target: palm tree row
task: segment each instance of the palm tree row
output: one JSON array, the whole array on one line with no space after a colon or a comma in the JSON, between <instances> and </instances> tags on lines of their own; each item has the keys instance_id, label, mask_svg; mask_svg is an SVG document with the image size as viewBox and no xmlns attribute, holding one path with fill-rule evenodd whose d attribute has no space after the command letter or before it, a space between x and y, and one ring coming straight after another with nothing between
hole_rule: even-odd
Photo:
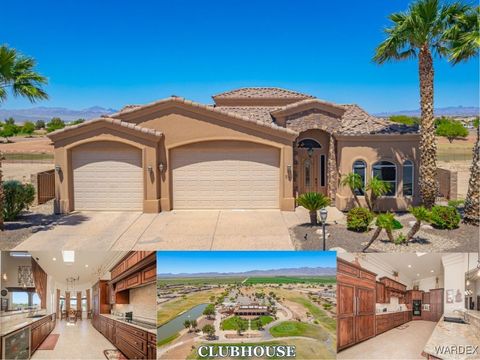
<instances>
[{"instance_id":1,"label":"palm tree row","mask_svg":"<svg viewBox=\"0 0 480 360\"><path fill-rule=\"evenodd\" d=\"M9 91L16 97L24 97L33 103L38 100L49 99L47 94L42 87L47 84L47 78L43 76L35 71L36 62L33 58L22 55L15 50L3 44L0 48L0 105L7 100ZM0 231L4 231L4 221L3 214L4 200L1 162L3 158L0 152Z\"/></svg>"}]
</instances>

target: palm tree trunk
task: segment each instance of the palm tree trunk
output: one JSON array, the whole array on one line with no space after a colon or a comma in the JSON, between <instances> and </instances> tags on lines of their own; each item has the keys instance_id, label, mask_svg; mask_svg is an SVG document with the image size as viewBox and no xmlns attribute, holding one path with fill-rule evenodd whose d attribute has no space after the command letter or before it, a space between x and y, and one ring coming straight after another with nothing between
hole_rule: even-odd
<instances>
[{"instance_id":1,"label":"palm tree trunk","mask_svg":"<svg viewBox=\"0 0 480 360\"><path fill-rule=\"evenodd\" d=\"M309 212L311 225L316 225L318 224L317 217L317 212L315 211L311 211Z\"/></svg>"},{"instance_id":2,"label":"palm tree trunk","mask_svg":"<svg viewBox=\"0 0 480 360\"><path fill-rule=\"evenodd\" d=\"M383 228L377 227L371 239L367 245L363 248L362 252L366 252L366 251L371 245L378 237L380 234Z\"/></svg>"},{"instance_id":3,"label":"palm tree trunk","mask_svg":"<svg viewBox=\"0 0 480 360\"><path fill-rule=\"evenodd\" d=\"M355 202L356 202L358 207L362 207L362 206L358 197L354 190L352 191L354 198Z\"/></svg>"},{"instance_id":4,"label":"palm tree trunk","mask_svg":"<svg viewBox=\"0 0 480 360\"><path fill-rule=\"evenodd\" d=\"M434 72L432 55L427 45L425 45L420 49L419 60L420 95L421 99L421 112L420 167L420 177L419 181L421 197L424 205L429 209L434 205L437 191L436 180L437 171L436 162L437 151L435 134L434 117Z\"/></svg>"},{"instance_id":5,"label":"palm tree trunk","mask_svg":"<svg viewBox=\"0 0 480 360\"><path fill-rule=\"evenodd\" d=\"M385 229L385 230L387 234L387 236L390 242L394 243L395 241L392 230L390 229Z\"/></svg>"},{"instance_id":6,"label":"palm tree trunk","mask_svg":"<svg viewBox=\"0 0 480 360\"><path fill-rule=\"evenodd\" d=\"M465 223L472 224L478 226L480 221L480 163L479 153L480 149L480 126L477 126L477 135L476 142L473 148L473 156L470 176L468 189L465 204L464 218L463 221Z\"/></svg>"},{"instance_id":7,"label":"palm tree trunk","mask_svg":"<svg viewBox=\"0 0 480 360\"><path fill-rule=\"evenodd\" d=\"M3 217L4 201L3 182L2 164L3 156L1 152L0 154L0 231L4 231L4 215Z\"/></svg>"},{"instance_id":8,"label":"palm tree trunk","mask_svg":"<svg viewBox=\"0 0 480 360\"><path fill-rule=\"evenodd\" d=\"M410 230L407 235L406 240L407 246L408 244L414 236L419 230L421 226L421 221L417 220Z\"/></svg>"}]
</instances>

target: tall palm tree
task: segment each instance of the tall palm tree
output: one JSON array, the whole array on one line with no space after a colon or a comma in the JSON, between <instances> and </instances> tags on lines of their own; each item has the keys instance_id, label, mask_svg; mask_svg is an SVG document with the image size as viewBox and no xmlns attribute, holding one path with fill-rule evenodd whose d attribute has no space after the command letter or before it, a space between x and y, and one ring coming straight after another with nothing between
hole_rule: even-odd
<instances>
[{"instance_id":1,"label":"tall palm tree","mask_svg":"<svg viewBox=\"0 0 480 360\"><path fill-rule=\"evenodd\" d=\"M451 48L450 59L454 64L466 61L474 57L478 56L480 45L480 6L470 9L460 16L455 24L447 34L451 40ZM474 123L476 130L476 141L473 150L473 155L468 189L465 204L464 217L463 222L479 226L480 220L480 160L479 156L480 148L480 136L479 121L477 117Z\"/></svg>"},{"instance_id":2,"label":"tall palm tree","mask_svg":"<svg viewBox=\"0 0 480 360\"><path fill-rule=\"evenodd\" d=\"M15 49L2 45L0 48L0 104L7 99L9 89L13 95L27 98L32 103L38 100L48 99L47 93L43 90L42 86L47 84L47 79L43 76L35 71L36 61L32 58L19 54ZM3 208L4 200L1 165L2 155L0 152L0 231L4 230Z\"/></svg>"},{"instance_id":3,"label":"tall palm tree","mask_svg":"<svg viewBox=\"0 0 480 360\"><path fill-rule=\"evenodd\" d=\"M464 14L470 11L471 7L460 3L440 4L439 0L418 0L409 6L408 11L391 14L389 18L393 24L385 30L387 37L377 48L373 60L381 65L388 61L399 61L411 58L418 59L418 68L420 84L421 126L420 155L420 177L419 181L422 200L427 209L434 205L436 196L436 144L434 122L434 76L433 55L444 56L449 56L452 40L447 36L449 31Z\"/></svg>"}]
</instances>

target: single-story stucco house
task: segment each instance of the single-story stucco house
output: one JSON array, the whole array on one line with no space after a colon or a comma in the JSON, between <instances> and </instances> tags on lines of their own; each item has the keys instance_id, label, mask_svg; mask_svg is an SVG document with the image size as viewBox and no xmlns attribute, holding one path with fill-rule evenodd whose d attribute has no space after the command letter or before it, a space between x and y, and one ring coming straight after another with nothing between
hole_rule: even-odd
<instances>
[{"instance_id":1,"label":"single-story stucco house","mask_svg":"<svg viewBox=\"0 0 480 360\"><path fill-rule=\"evenodd\" d=\"M402 210L419 201L418 177L419 139L418 129L374 117L355 104L335 104L301 93L284 89L263 87L259 88L241 88L213 96L214 105L205 105L175 96L144 105L131 105L114 114L56 131L48 135L54 144L56 179L56 211L63 213L75 210L132 210L152 213L175 209L271 209L294 210L296 196L308 191L316 191L328 195L338 209L345 210L354 204L350 190L339 185L341 175L354 171L367 180L375 175L391 184L391 191L379 202L381 209Z\"/></svg>"}]
</instances>

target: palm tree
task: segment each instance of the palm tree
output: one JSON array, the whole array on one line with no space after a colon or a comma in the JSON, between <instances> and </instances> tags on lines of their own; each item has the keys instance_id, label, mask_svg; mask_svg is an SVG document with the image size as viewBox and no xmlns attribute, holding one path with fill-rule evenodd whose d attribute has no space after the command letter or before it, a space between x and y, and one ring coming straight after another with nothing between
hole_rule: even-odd
<instances>
[{"instance_id":1,"label":"palm tree","mask_svg":"<svg viewBox=\"0 0 480 360\"><path fill-rule=\"evenodd\" d=\"M430 211L423 206L417 206L419 207L414 207L410 209L411 214L415 217L416 221L415 223L410 230L407 235L406 240L407 245L419 230L421 226L422 221L428 221L430 218Z\"/></svg>"},{"instance_id":2,"label":"palm tree","mask_svg":"<svg viewBox=\"0 0 480 360\"><path fill-rule=\"evenodd\" d=\"M476 131L477 135L475 144L473 148L473 155L472 164L470 169L470 173L469 184L466 198L465 202L464 215L463 222L469 224L478 226L480 221L480 160L479 156L480 148L480 127L477 120L476 122Z\"/></svg>"},{"instance_id":3,"label":"palm tree","mask_svg":"<svg viewBox=\"0 0 480 360\"><path fill-rule=\"evenodd\" d=\"M377 216L376 223L377 227L372 237L362 251L365 252L378 237L384 229L387 234L387 236L391 242L395 241L392 233L394 226L394 220L395 222L394 214L390 213L382 213Z\"/></svg>"},{"instance_id":4,"label":"palm tree","mask_svg":"<svg viewBox=\"0 0 480 360\"><path fill-rule=\"evenodd\" d=\"M341 185L350 189L353 195L354 199L357 204L358 207L362 207L358 197L358 193L356 192L360 192L363 193L363 181L360 175L356 173L350 173L346 174L342 177L341 181Z\"/></svg>"},{"instance_id":5,"label":"palm tree","mask_svg":"<svg viewBox=\"0 0 480 360\"><path fill-rule=\"evenodd\" d=\"M441 5L438 0L418 0L411 4L407 11L391 14L389 18L393 24L385 30L387 37L376 49L373 60L380 64L393 60L398 61L413 58L418 58L419 66L421 117L420 164L420 177L419 181L422 200L426 207L430 208L434 205L436 196L436 144L434 122L434 77L433 54L440 56L448 56L452 42L448 35L449 30L453 28L460 18L471 9L471 6L456 3Z\"/></svg>"},{"instance_id":6,"label":"palm tree","mask_svg":"<svg viewBox=\"0 0 480 360\"><path fill-rule=\"evenodd\" d=\"M297 200L298 204L308 210L310 217L311 225L318 225L317 215L317 211L329 205L330 203L330 199L324 195L320 193L312 192L301 194Z\"/></svg>"},{"instance_id":7,"label":"palm tree","mask_svg":"<svg viewBox=\"0 0 480 360\"><path fill-rule=\"evenodd\" d=\"M369 180L366 187L366 191L371 192L365 196L366 203L370 211L375 211L376 203L378 198L387 194L390 189L390 184L382 180L375 176Z\"/></svg>"},{"instance_id":8,"label":"palm tree","mask_svg":"<svg viewBox=\"0 0 480 360\"><path fill-rule=\"evenodd\" d=\"M36 61L32 58L21 55L15 50L4 45L0 47L0 104L7 99L8 90L11 90L14 96L18 96L25 97L33 103L38 100L47 99L48 97L47 93L42 89L42 85L47 84L47 79L35 71ZM4 230L3 208L4 200L1 165L2 155L0 152L0 231Z\"/></svg>"}]
</instances>

